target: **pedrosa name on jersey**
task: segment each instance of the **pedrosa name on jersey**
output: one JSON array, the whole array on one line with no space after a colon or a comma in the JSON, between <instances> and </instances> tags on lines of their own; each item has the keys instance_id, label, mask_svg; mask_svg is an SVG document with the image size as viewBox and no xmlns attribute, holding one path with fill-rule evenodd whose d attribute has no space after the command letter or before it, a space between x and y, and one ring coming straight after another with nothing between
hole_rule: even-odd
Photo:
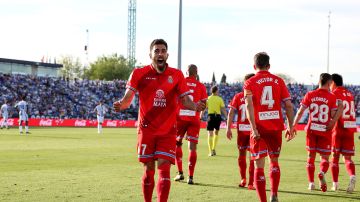
<instances>
[{"instance_id":1,"label":"pedrosa name on jersey","mask_svg":"<svg viewBox=\"0 0 360 202\"><path fill-rule=\"evenodd\" d=\"M323 102L327 104L328 102L328 100L326 98L322 97L315 97L310 99L312 100L310 101L314 102L318 101Z\"/></svg>"},{"instance_id":2,"label":"pedrosa name on jersey","mask_svg":"<svg viewBox=\"0 0 360 202\"><path fill-rule=\"evenodd\" d=\"M259 112L259 120L267 120L280 119L280 115L279 111L266 111L264 112Z\"/></svg>"}]
</instances>

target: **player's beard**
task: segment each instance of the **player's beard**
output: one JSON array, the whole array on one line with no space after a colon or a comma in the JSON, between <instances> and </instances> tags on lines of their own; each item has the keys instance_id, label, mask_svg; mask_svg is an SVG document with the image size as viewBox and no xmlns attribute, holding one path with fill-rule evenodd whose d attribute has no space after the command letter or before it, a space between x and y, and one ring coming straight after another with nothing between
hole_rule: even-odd
<instances>
[{"instance_id":1,"label":"player's beard","mask_svg":"<svg viewBox=\"0 0 360 202\"><path fill-rule=\"evenodd\" d=\"M164 72L166 67L166 58L164 57L158 57L153 63L156 69L160 72Z\"/></svg>"}]
</instances>

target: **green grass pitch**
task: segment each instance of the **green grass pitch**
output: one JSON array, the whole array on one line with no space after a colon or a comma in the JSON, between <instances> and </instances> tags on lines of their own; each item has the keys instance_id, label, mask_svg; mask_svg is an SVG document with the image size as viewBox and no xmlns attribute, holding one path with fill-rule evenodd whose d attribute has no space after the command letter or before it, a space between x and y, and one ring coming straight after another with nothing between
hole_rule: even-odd
<instances>
[{"instance_id":1,"label":"green grass pitch","mask_svg":"<svg viewBox=\"0 0 360 202\"><path fill-rule=\"evenodd\" d=\"M16 127L11 130L0 130L0 201L130 201L142 201L140 181L143 170L141 164L137 162L136 147L136 129L115 129L105 128L103 135L98 135L96 128L31 128L32 135L26 136L20 136ZM239 176L237 165L237 152L235 140L229 142L224 135L224 130L221 130L221 135L217 150L218 156L214 157L207 157L206 131L202 130L199 147L198 160L194 178L196 185L191 186L184 183L172 182L170 197L169 201L257 201L256 192L238 188ZM306 154L304 133L300 132L294 141L288 143L284 142L280 159L281 171L281 181L279 191L279 200L284 201L356 201L360 200L360 184L357 183L356 191L351 195L344 192L349 179L342 164L340 169L340 191L323 193L319 191L307 191L307 177L305 168ZM187 150L184 148L184 169L187 165ZM327 178L329 190L331 186L331 175L329 171ZM359 171L359 147L355 159ZM174 165L170 173L174 178L176 170ZM356 145L360 144L356 134ZM154 191L154 202L156 199L156 192ZM269 180L266 185L269 189Z\"/></svg>"}]
</instances>

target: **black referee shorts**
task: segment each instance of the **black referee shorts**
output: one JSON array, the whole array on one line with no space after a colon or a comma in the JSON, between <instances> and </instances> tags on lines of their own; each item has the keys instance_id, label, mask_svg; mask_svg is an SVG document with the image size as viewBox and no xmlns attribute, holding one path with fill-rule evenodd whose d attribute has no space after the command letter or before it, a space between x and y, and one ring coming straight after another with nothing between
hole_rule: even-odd
<instances>
[{"instance_id":1,"label":"black referee shorts","mask_svg":"<svg viewBox=\"0 0 360 202\"><path fill-rule=\"evenodd\" d=\"M207 130L210 131L219 130L220 128L221 120L222 122L221 115L217 114L208 114L207 126Z\"/></svg>"}]
</instances>

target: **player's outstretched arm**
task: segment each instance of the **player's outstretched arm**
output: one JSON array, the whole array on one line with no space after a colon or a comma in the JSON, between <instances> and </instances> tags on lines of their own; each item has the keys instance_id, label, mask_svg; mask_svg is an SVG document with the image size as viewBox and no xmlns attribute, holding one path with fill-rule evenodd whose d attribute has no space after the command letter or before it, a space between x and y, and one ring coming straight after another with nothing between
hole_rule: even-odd
<instances>
[{"instance_id":1,"label":"player's outstretched arm","mask_svg":"<svg viewBox=\"0 0 360 202\"><path fill-rule=\"evenodd\" d=\"M120 112L122 110L127 109L130 105L135 95L135 92L133 90L127 89L126 89L125 93L122 99L113 103L114 110L117 112Z\"/></svg>"},{"instance_id":2,"label":"player's outstretched arm","mask_svg":"<svg viewBox=\"0 0 360 202\"><path fill-rule=\"evenodd\" d=\"M230 141L232 138L232 133L231 128L234 117L234 109L230 107L230 108L227 119L227 127L226 131L227 137Z\"/></svg>"},{"instance_id":3,"label":"player's outstretched arm","mask_svg":"<svg viewBox=\"0 0 360 202\"><path fill-rule=\"evenodd\" d=\"M260 134L258 133L255 121L254 110L253 104L253 100L251 95L247 95L245 100L246 110L246 114L250 123L250 125L252 129L253 134L252 135L255 140L260 139Z\"/></svg>"},{"instance_id":4,"label":"player's outstretched arm","mask_svg":"<svg viewBox=\"0 0 360 202\"><path fill-rule=\"evenodd\" d=\"M196 103L193 102L188 95L186 95L180 98L183 105L187 108L191 110L198 111L199 111L199 112L204 110L206 106L203 101L200 101Z\"/></svg>"},{"instance_id":5,"label":"player's outstretched arm","mask_svg":"<svg viewBox=\"0 0 360 202\"><path fill-rule=\"evenodd\" d=\"M295 127L293 126L294 120L294 112L293 105L290 100L286 100L285 103L285 107L287 122L287 126L286 135L287 141L289 141L295 137L296 133Z\"/></svg>"}]
</instances>

